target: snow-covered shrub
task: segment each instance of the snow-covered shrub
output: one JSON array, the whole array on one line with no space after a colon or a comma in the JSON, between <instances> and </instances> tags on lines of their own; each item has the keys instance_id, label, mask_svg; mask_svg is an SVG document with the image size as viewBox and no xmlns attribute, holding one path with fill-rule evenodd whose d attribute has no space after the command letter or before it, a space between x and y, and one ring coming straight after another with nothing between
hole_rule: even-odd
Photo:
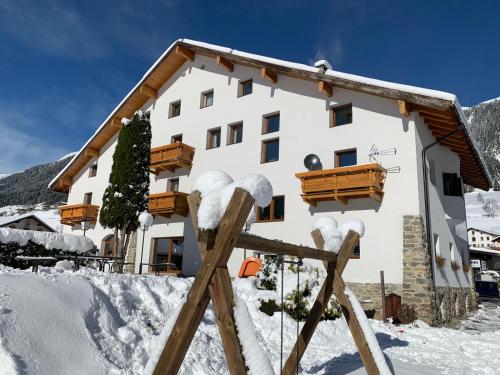
<instances>
[{"instance_id":1,"label":"snow-covered shrub","mask_svg":"<svg viewBox=\"0 0 500 375\"><path fill-rule=\"evenodd\" d=\"M460 269L461 268L458 262L454 261L451 262L451 267L453 271L456 271Z\"/></svg>"},{"instance_id":2,"label":"snow-covered shrub","mask_svg":"<svg viewBox=\"0 0 500 375\"><path fill-rule=\"evenodd\" d=\"M269 255L264 257L264 261L261 270L257 275L258 284L257 285L259 289L270 290L276 290L278 272L281 268L283 258L279 256L273 256Z\"/></svg>"},{"instance_id":3,"label":"snow-covered shrub","mask_svg":"<svg viewBox=\"0 0 500 375\"><path fill-rule=\"evenodd\" d=\"M342 311L341 307L338 302L334 296L332 296L324 312L323 317L324 320L334 320L341 317L342 315Z\"/></svg>"},{"instance_id":4,"label":"snow-covered shrub","mask_svg":"<svg viewBox=\"0 0 500 375\"><path fill-rule=\"evenodd\" d=\"M406 304L403 303L397 310L395 314L395 323L409 324L415 322L418 318L418 313L416 310L415 306Z\"/></svg>"},{"instance_id":5,"label":"snow-covered shrub","mask_svg":"<svg viewBox=\"0 0 500 375\"><path fill-rule=\"evenodd\" d=\"M55 257L63 255L70 255L71 253L57 249L48 249L44 246L36 243L29 240L27 243L21 246L16 242L0 243L0 264L15 268L26 269L30 267L30 263L25 260L16 259L17 256L34 257ZM55 265L56 260L52 261L45 261L44 265L51 266Z\"/></svg>"},{"instance_id":6,"label":"snow-covered shrub","mask_svg":"<svg viewBox=\"0 0 500 375\"><path fill-rule=\"evenodd\" d=\"M311 296L311 289L309 285L308 281L306 281L305 287L301 290L294 289L291 294L287 296L284 302L282 307L284 311L290 315L294 320L304 320L308 316L310 311L309 306L309 302L307 299L307 297Z\"/></svg>"},{"instance_id":7,"label":"snow-covered shrub","mask_svg":"<svg viewBox=\"0 0 500 375\"><path fill-rule=\"evenodd\" d=\"M435 259L436 263L439 268L443 268L446 264L446 258L440 255L436 255Z\"/></svg>"},{"instance_id":8,"label":"snow-covered shrub","mask_svg":"<svg viewBox=\"0 0 500 375\"><path fill-rule=\"evenodd\" d=\"M273 316L275 312L281 311L281 307L277 304L275 300L271 299L267 300L261 300L259 308L260 311L270 316Z\"/></svg>"}]
</instances>

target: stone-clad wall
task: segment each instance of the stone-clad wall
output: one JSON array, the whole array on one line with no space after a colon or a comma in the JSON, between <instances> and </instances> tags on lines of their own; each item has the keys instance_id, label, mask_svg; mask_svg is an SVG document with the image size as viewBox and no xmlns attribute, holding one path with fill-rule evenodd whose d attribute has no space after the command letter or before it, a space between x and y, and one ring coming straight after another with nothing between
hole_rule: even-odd
<instances>
[{"instance_id":1,"label":"stone-clad wall","mask_svg":"<svg viewBox=\"0 0 500 375\"><path fill-rule=\"evenodd\" d=\"M375 309L375 319L382 319L382 301L380 283L345 283L354 293L361 304L364 310L371 310ZM385 283L385 292L386 296L392 293L397 294L401 296L402 290L402 284L389 284Z\"/></svg>"},{"instance_id":2,"label":"stone-clad wall","mask_svg":"<svg viewBox=\"0 0 500 375\"><path fill-rule=\"evenodd\" d=\"M137 245L137 231L135 231L131 233L131 234L125 258L125 263L131 263L129 266L128 264L124 266L124 272L127 273L134 273L136 257Z\"/></svg>"},{"instance_id":3,"label":"stone-clad wall","mask_svg":"<svg viewBox=\"0 0 500 375\"><path fill-rule=\"evenodd\" d=\"M413 305L417 308L419 318L430 324L438 324L435 320L433 304L434 296L434 289L432 283L431 266L427 246L426 235L423 221L421 216L407 215L403 217L403 280L402 303Z\"/></svg>"}]
</instances>

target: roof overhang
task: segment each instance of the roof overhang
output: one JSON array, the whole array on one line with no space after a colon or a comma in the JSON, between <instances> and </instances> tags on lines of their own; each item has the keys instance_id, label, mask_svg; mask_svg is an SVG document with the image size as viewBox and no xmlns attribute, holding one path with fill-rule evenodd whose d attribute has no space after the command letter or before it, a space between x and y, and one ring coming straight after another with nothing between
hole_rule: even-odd
<instances>
[{"instance_id":1,"label":"roof overhang","mask_svg":"<svg viewBox=\"0 0 500 375\"><path fill-rule=\"evenodd\" d=\"M281 75L317 82L319 90L331 97L333 88L338 87L400 101L400 110L403 115L408 115L412 111L418 111L437 139L460 125L460 130L447 140L443 141L442 145L449 147L459 155L461 163L461 175L465 183L477 188L487 190L494 185L483 159L470 133L467 121L455 95L443 92L378 80L330 70L325 72L321 69L306 65L265 57L211 44L184 39L178 39L159 58L136 85L118 105L92 136L61 172L49 183L49 188L56 191L67 192L72 183L72 179L89 160L121 129L121 118L129 118L151 98L156 96L158 90L186 61L191 60L198 54L215 58L220 65L231 71L234 63L260 69L262 76L274 81Z\"/></svg>"}]
</instances>

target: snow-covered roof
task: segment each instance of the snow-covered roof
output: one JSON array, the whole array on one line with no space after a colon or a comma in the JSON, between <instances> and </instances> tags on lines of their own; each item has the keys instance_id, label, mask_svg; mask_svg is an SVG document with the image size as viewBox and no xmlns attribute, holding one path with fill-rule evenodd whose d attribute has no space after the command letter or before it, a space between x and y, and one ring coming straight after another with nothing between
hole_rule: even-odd
<instances>
[{"instance_id":1,"label":"snow-covered roof","mask_svg":"<svg viewBox=\"0 0 500 375\"><path fill-rule=\"evenodd\" d=\"M58 231L54 225L53 227L53 223L49 223L46 219L46 215L45 217L36 213L26 213L28 214L18 215L12 216L0 217L0 226L5 226L10 224L24 219L33 218L37 220L43 224L54 232L58 232Z\"/></svg>"},{"instance_id":2,"label":"snow-covered roof","mask_svg":"<svg viewBox=\"0 0 500 375\"><path fill-rule=\"evenodd\" d=\"M455 95L450 93L386 81L345 73L330 69L326 70L304 64L287 61L250 53L212 44L186 39L179 39L170 45L99 127L94 134L83 146L73 158L49 184L49 188L60 191L67 191L73 177L93 156L85 151L90 148L99 150L120 129L116 121L124 117L128 118L148 100L149 96L141 94L144 85L157 91L175 71L183 65L188 58L182 51L195 55L197 53L214 56L221 56L235 64L242 64L256 68L267 67L281 74L308 80L324 81L331 84L335 87L340 87L398 100L443 111L449 111L452 107L457 118L463 127L467 140L471 146L472 151L467 150L464 152L473 154L473 162L480 173L472 172L477 174L466 183L485 189L494 184L476 144L470 134L466 118ZM166 69L164 65L170 65L170 69Z\"/></svg>"}]
</instances>

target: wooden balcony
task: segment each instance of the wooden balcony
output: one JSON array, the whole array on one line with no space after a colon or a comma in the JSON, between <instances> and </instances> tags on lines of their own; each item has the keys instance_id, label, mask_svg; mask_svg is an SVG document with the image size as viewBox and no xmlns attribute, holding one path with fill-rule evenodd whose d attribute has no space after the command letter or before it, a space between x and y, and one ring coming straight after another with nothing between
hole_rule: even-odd
<instances>
[{"instance_id":1,"label":"wooden balcony","mask_svg":"<svg viewBox=\"0 0 500 375\"><path fill-rule=\"evenodd\" d=\"M183 168L190 169L192 165L195 149L192 147L180 142L173 143L151 149L151 160L150 169L153 174L158 174L163 171L167 170L173 172L178 168Z\"/></svg>"},{"instance_id":2,"label":"wooden balcony","mask_svg":"<svg viewBox=\"0 0 500 375\"><path fill-rule=\"evenodd\" d=\"M371 198L380 202L384 194L383 190L386 174L386 170L378 164L372 163L373 164L356 165L325 170L321 170L298 173L295 176L301 180L302 191L301 195L304 201L314 205L320 201L336 200L346 205L350 199L363 198Z\"/></svg>"},{"instance_id":3,"label":"wooden balcony","mask_svg":"<svg viewBox=\"0 0 500 375\"><path fill-rule=\"evenodd\" d=\"M89 220L91 224L96 224L99 208L99 206L88 204L77 204L73 205L67 205L59 207L60 219L61 224L73 226L78 225L85 219Z\"/></svg>"},{"instance_id":4,"label":"wooden balcony","mask_svg":"<svg viewBox=\"0 0 500 375\"><path fill-rule=\"evenodd\" d=\"M164 192L166 193L150 194L148 197L148 210L152 215L156 215L163 216L169 218L171 215L176 214L183 216L187 216L189 211L187 200L187 196L188 194L180 192Z\"/></svg>"}]
</instances>

